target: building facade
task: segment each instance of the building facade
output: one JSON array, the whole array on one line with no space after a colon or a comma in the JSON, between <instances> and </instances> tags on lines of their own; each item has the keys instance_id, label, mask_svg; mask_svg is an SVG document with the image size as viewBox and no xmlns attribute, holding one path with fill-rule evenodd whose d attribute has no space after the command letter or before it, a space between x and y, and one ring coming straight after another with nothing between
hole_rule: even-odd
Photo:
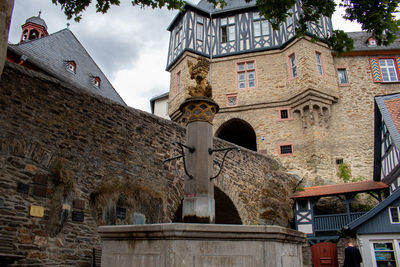
<instances>
[{"instance_id":1,"label":"building facade","mask_svg":"<svg viewBox=\"0 0 400 267\"><path fill-rule=\"evenodd\" d=\"M329 49L324 40L332 31L331 19L323 16L317 24L308 24L308 35L296 38L294 26L302 11L298 3L293 7L292 14L277 30L273 30L268 22L260 17L254 2L231 1L222 10L203 0L196 6L187 4L184 12L177 15L168 28L171 33L168 56L167 70L171 73L169 100L169 114L172 120L181 121L180 104L187 96L187 87L191 82L186 61L194 61L197 56L207 57L211 62L210 79L213 90L213 98L221 108L214 120L213 130L216 136L250 149L279 158L287 169L305 178L305 186L328 184L339 181L336 168L342 163L348 166L353 177L371 179L373 171L374 96L399 92L400 45L398 40L390 47L381 47L366 33L349 33L354 42L355 50L339 57ZM316 43L311 37L319 39Z\"/></svg>"}]
</instances>

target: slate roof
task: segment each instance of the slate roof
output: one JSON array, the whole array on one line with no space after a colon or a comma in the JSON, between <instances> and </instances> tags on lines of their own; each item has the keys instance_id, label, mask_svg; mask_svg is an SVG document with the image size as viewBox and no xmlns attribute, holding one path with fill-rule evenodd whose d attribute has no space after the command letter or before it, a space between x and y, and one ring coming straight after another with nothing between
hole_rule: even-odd
<instances>
[{"instance_id":1,"label":"slate roof","mask_svg":"<svg viewBox=\"0 0 400 267\"><path fill-rule=\"evenodd\" d=\"M400 197L400 190L396 190L396 191L372 209L360 217L349 224L347 226L350 230L354 230L360 226L364 223L371 219L380 212L385 209L389 206Z\"/></svg>"},{"instance_id":2,"label":"slate roof","mask_svg":"<svg viewBox=\"0 0 400 267\"><path fill-rule=\"evenodd\" d=\"M26 61L30 62L48 74L62 81L72 84L72 85L102 96L117 102L121 104L126 105L125 103L113 87L104 74L79 41L69 29L64 29L44 37L14 45L9 44L8 49L21 56L27 56ZM66 62L73 61L77 64L76 73L72 73L66 70ZM90 78L98 76L101 80L100 88L95 88L90 81Z\"/></svg>"},{"instance_id":3,"label":"slate roof","mask_svg":"<svg viewBox=\"0 0 400 267\"><path fill-rule=\"evenodd\" d=\"M365 181L356 182L350 183L338 184L330 185L316 186L304 188L304 191L298 191L290 198L302 198L306 197L325 196L338 195L348 193L362 192L379 190L387 188L389 186L382 182L378 182L371 180L367 180Z\"/></svg>"},{"instance_id":4,"label":"slate roof","mask_svg":"<svg viewBox=\"0 0 400 267\"><path fill-rule=\"evenodd\" d=\"M371 36L371 34L366 32L347 32L347 34L354 42L354 47L353 51L376 51L389 50L400 49L400 33L397 33L397 38L394 43L388 46L369 46L368 44L368 40Z\"/></svg>"},{"instance_id":5,"label":"slate roof","mask_svg":"<svg viewBox=\"0 0 400 267\"><path fill-rule=\"evenodd\" d=\"M41 26L45 27L46 31L47 30L47 26L44 20L39 16L34 16L32 17L27 19L25 23L29 23L29 22L40 25Z\"/></svg>"}]
</instances>

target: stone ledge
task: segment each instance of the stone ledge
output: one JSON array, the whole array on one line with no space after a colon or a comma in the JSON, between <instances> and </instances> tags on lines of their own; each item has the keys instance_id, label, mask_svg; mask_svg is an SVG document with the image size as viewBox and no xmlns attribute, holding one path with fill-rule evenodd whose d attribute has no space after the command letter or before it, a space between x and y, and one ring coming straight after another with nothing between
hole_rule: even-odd
<instances>
[{"instance_id":1,"label":"stone ledge","mask_svg":"<svg viewBox=\"0 0 400 267\"><path fill-rule=\"evenodd\" d=\"M160 224L138 225L104 226L99 227L98 231L103 240L136 239L185 239L234 240L269 240L284 241L290 243L304 243L306 235L298 231L278 226L264 225L237 225L195 224L174 223L170 224Z\"/></svg>"}]
</instances>

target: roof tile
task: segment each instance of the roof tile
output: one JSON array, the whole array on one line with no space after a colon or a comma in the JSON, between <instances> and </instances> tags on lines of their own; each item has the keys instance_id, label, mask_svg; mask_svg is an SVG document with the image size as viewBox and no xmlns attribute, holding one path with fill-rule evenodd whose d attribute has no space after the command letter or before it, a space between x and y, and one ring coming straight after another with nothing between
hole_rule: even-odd
<instances>
[{"instance_id":1,"label":"roof tile","mask_svg":"<svg viewBox=\"0 0 400 267\"><path fill-rule=\"evenodd\" d=\"M364 181L349 183L329 185L317 186L304 188L304 191L298 191L290 198L299 198L319 196L338 195L346 193L350 193L380 190L388 187L389 186L382 182L376 182L372 180L368 180Z\"/></svg>"}]
</instances>

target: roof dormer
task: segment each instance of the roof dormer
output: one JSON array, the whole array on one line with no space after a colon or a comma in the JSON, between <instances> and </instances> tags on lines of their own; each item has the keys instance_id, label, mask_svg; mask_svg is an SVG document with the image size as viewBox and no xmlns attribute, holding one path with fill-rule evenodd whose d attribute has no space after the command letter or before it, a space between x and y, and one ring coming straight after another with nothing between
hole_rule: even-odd
<instances>
[{"instance_id":1,"label":"roof dormer","mask_svg":"<svg viewBox=\"0 0 400 267\"><path fill-rule=\"evenodd\" d=\"M76 61L66 61L65 64L66 62L65 66L66 64L66 70L74 74L76 73L76 69L77 65L75 62Z\"/></svg>"},{"instance_id":2,"label":"roof dormer","mask_svg":"<svg viewBox=\"0 0 400 267\"><path fill-rule=\"evenodd\" d=\"M370 37L369 39L368 37L367 43L368 41L368 46L371 47L376 47L377 45L377 44L376 40L372 37Z\"/></svg>"},{"instance_id":3,"label":"roof dormer","mask_svg":"<svg viewBox=\"0 0 400 267\"><path fill-rule=\"evenodd\" d=\"M100 77L96 76L91 76L90 81L93 86L98 89L100 89L101 84L101 80Z\"/></svg>"}]
</instances>

